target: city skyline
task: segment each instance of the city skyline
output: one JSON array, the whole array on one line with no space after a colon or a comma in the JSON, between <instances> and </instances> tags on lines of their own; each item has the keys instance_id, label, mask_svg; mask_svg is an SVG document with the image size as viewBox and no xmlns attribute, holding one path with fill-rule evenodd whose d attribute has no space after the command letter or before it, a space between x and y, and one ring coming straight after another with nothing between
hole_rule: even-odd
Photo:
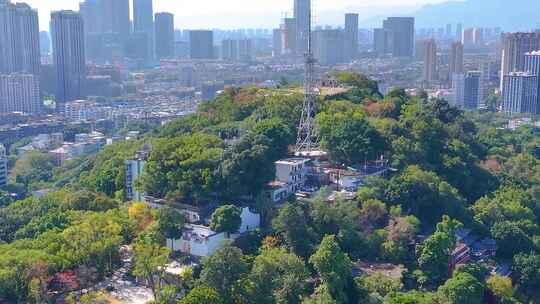
<instances>
[{"instance_id":1,"label":"city skyline","mask_svg":"<svg viewBox=\"0 0 540 304\"><path fill-rule=\"evenodd\" d=\"M279 19L286 16L293 17L293 1L287 0L259 0L255 6L251 0L234 0L227 2L217 2L213 0L202 0L195 3L180 2L167 0L154 0L154 12L169 12L175 14L175 28L182 28L202 29L219 28L229 29L238 28L270 28L279 26ZM404 14L413 11L423 5L446 2L446 0L380 0L375 3L369 3L365 1L346 0L326 1L319 0L314 2L314 10L319 13L315 16L314 24L328 24L337 25L333 12L343 13L348 12L354 12L360 14L360 19L364 20L382 15L385 11L401 9ZM40 18L40 30L49 30L50 11L58 10L78 10L80 0L57 0L52 3L41 0L26 0L25 2L38 10ZM11 2L23 2L23 0L14 0ZM326 13L321 15L321 11Z\"/></svg>"},{"instance_id":2,"label":"city skyline","mask_svg":"<svg viewBox=\"0 0 540 304\"><path fill-rule=\"evenodd\" d=\"M202 0L190 2L179 0L0 0L0 303L238 304L391 303L537 303L540 298L540 118L540 0Z\"/></svg>"}]
</instances>

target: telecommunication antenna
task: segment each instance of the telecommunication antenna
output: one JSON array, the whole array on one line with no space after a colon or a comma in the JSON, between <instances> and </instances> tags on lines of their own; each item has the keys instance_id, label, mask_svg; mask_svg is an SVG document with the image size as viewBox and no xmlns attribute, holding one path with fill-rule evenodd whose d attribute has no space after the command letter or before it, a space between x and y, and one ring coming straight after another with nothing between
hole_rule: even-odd
<instances>
[{"instance_id":1,"label":"telecommunication antenna","mask_svg":"<svg viewBox=\"0 0 540 304\"><path fill-rule=\"evenodd\" d=\"M297 140L295 148L295 155L300 156L310 156L315 153L320 153L320 143L315 124L315 106L319 93L316 87L314 76L314 70L315 60L312 49L312 11L311 0L308 15L309 22L308 33L307 50L304 56L305 69L304 82L304 97L301 118L298 128Z\"/></svg>"}]
</instances>

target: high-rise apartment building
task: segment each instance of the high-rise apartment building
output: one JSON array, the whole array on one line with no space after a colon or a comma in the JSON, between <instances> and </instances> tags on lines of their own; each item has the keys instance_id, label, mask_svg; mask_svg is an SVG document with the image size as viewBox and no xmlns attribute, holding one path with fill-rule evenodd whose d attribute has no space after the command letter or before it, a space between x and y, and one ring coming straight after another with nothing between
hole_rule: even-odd
<instances>
[{"instance_id":1,"label":"high-rise apartment building","mask_svg":"<svg viewBox=\"0 0 540 304\"><path fill-rule=\"evenodd\" d=\"M453 89L453 79L454 81L453 74L464 74L463 53L463 44L458 41L451 43L450 55L448 65L448 81Z\"/></svg>"},{"instance_id":2,"label":"high-rise apartment building","mask_svg":"<svg viewBox=\"0 0 540 304\"><path fill-rule=\"evenodd\" d=\"M313 36L314 52L314 56L321 65L333 66L344 61L344 51L343 47L344 43L344 35L343 31L339 30L331 29L327 29L323 30L318 30L314 31Z\"/></svg>"},{"instance_id":3,"label":"high-rise apartment building","mask_svg":"<svg viewBox=\"0 0 540 304\"><path fill-rule=\"evenodd\" d=\"M249 62L253 60L255 56L254 51L253 40L249 39L242 39L238 40L238 60L242 62Z\"/></svg>"},{"instance_id":4,"label":"high-rise apartment building","mask_svg":"<svg viewBox=\"0 0 540 304\"><path fill-rule=\"evenodd\" d=\"M282 45L282 32L281 28L277 28L279 29L273 29L272 46L273 51L273 55L274 57L278 57L282 55L283 46Z\"/></svg>"},{"instance_id":5,"label":"high-rise apartment building","mask_svg":"<svg viewBox=\"0 0 540 304\"><path fill-rule=\"evenodd\" d=\"M88 35L90 33L102 33L104 30L102 10L103 6L102 5L102 0L86 0L79 3L79 11L83 19L84 23L85 35Z\"/></svg>"},{"instance_id":6,"label":"high-rise apartment building","mask_svg":"<svg viewBox=\"0 0 540 304\"><path fill-rule=\"evenodd\" d=\"M540 33L508 33L502 35L502 48L501 71L501 90L505 91L503 83L505 76L512 72L524 71L525 65L525 53L540 50Z\"/></svg>"},{"instance_id":7,"label":"high-rise apartment building","mask_svg":"<svg viewBox=\"0 0 540 304\"><path fill-rule=\"evenodd\" d=\"M348 62L354 59L358 56L359 38L359 15L350 13L345 15L345 35L344 58L346 62Z\"/></svg>"},{"instance_id":8,"label":"high-rise apartment building","mask_svg":"<svg viewBox=\"0 0 540 304\"><path fill-rule=\"evenodd\" d=\"M483 80L481 71L470 71L466 73L452 73L452 104L457 107L463 109L472 110L479 109L484 107L484 103Z\"/></svg>"},{"instance_id":9,"label":"high-rise apartment building","mask_svg":"<svg viewBox=\"0 0 540 304\"><path fill-rule=\"evenodd\" d=\"M379 55L383 55L388 54L392 52L392 48L393 38L392 32L383 28L378 28L374 29L374 37L373 35L374 41L374 51Z\"/></svg>"},{"instance_id":10,"label":"high-rise apartment building","mask_svg":"<svg viewBox=\"0 0 540 304\"><path fill-rule=\"evenodd\" d=\"M145 53L149 55L149 59L154 59L154 21L153 4L152 0L133 0L133 31L136 33L143 33L146 35L147 45L147 49Z\"/></svg>"},{"instance_id":11,"label":"high-rise apartment building","mask_svg":"<svg viewBox=\"0 0 540 304\"><path fill-rule=\"evenodd\" d=\"M0 73L8 73L19 72L30 73L35 75L39 75L40 63L39 29L38 18L38 13L25 3L21 3L13 4L9 1L0 1Z\"/></svg>"},{"instance_id":12,"label":"high-rise apartment building","mask_svg":"<svg viewBox=\"0 0 540 304\"><path fill-rule=\"evenodd\" d=\"M39 76L31 74L12 73L10 74L0 74L0 113L21 112L29 114L39 114L42 110L42 104L40 95L39 80Z\"/></svg>"},{"instance_id":13,"label":"high-rise apartment building","mask_svg":"<svg viewBox=\"0 0 540 304\"><path fill-rule=\"evenodd\" d=\"M487 57L480 60L479 64L480 80L479 88L478 107L480 109L486 109L486 100L489 95L490 79L490 61L488 57Z\"/></svg>"},{"instance_id":14,"label":"high-rise apartment building","mask_svg":"<svg viewBox=\"0 0 540 304\"><path fill-rule=\"evenodd\" d=\"M86 0L79 4L79 10L84 22L84 31L87 59L92 62L99 62L103 63L120 61L123 57L124 51L131 32L130 9L129 0Z\"/></svg>"},{"instance_id":15,"label":"high-rise apartment building","mask_svg":"<svg viewBox=\"0 0 540 304\"><path fill-rule=\"evenodd\" d=\"M438 65L437 56L437 45L434 39L428 39L424 45L425 50L424 57L423 80L428 86L432 82L437 79L437 63Z\"/></svg>"},{"instance_id":16,"label":"high-rise apartment building","mask_svg":"<svg viewBox=\"0 0 540 304\"><path fill-rule=\"evenodd\" d=\"M310 34L311 22L310 13L311 7L311 0L294 0L294 17L296 21L296 40L297 54L302 54L306 53L308 46L308 39Z\"/></svg>"},{"instance_id":17,"label":"high-rise apartment building","mask_svg":"<svg viewBox=\"0 0 540 304\"><path fill-rule=\"evenodd\" d=\"M470 71L465 74L464 91L464 108L470 110L474 110L479 108L482 103L481 82L481 71Z\"/></svg>"},{"instance_id":18,"label":"high-rise apartment building","mask_svg":"<svg viewBox=\"0 0 540 304\"><path fill-rule=\"evenodd\" d=\"M147 32L151 34L153 33L154 22L153 17L153 4L152 0L133 0L133 28L135 32Z\"/></svg>"},{"instance_id":19,"label":"high-rise apartment building","mask_svg":"<svg viewBox=\"0 0 540 304\"><path fill-rule=\"evenodd\" d=\"M383 21L383 28L388 31L392 33L391 36L392 46L391 44L392 55L395 57L405 57L412 58L414 55L415 18L411 17L390 17Z\"/></svg>"},{"instance_id":20,"label":"high-rise apartment building","mask_svg":"<svg viewBox=\"0 0 540 304\"><path fill-rule=\"evenodd\" d=\"M475 29L473 28L467 28L463 30L461 40L462 44L467 48L473 47L475 43L474 34Z\"/></svg>"},{"instance_id":21,"label":"high-rise apartment building","mask_svg":"<svg viewBox=\"0 0 540 304\"><path fill-rule=\"evenodd\" d=\"M85 29L87 33L114 33L118 34L120 38L125 39L129 35L131 30L130 19L130 9L129 0L86 0L79 4L79 9L85 23Z\"/></svg>"},{"instance_id":22,"label":"high-rise apartment building","mask_svg":"<svg viewBox=\"0 0 540 304\"><path fill-rule=\"evenodd\" d=\"M79 13L72 11L56 11L51 14L51 30L53 46L53 62L55 67L57 80L56 105L58 111L62 111L66 102L73 101L81 98L84 86L86 75L84 28L83 19Z\"/></svg>"},{"instance_id":23,"label":"high-rise apartment building","mask_svg":"<svg viewBox=\"0 0 540 304\"><path fill-rule=\"evenodd\" d=\"M297 23L295 18L284 18L281 25L282 43L282 54L287 55L293 55L297 53Z\"/></svg>"},{"instance_id":24,"label":"high-rise apartment building","mask_svg":"<svg viewBox=\"0 0 540 304\"><path fill-rule=\"evenodd\" d=\"M451 79L453 73L462 73L464 72L463 55L463 44L460 42L454 42L451 46L449 62L449 79Z\"/></svg>"},{"instance_id":25,"label":"high-rise apartment building","mask_svg":"<svg viewBox=\"0 0 540 304\"><path fill-rule=\"evenodd\" d=\"M465 74L463 73L453 73L451 76L451 83L452 89L451 104L456 107L463 109L465 106Z\"/></svg>"},{"instance_id":26,"label":"high-rise apartment building","mask_svg":"<svg viewBox=\"0 0 540 304\"><path fill-rule=\"evenodd\" d=\"M103 15L102 11L103 9L102 0L86 0L79 3L79 12L83 20L84 26L84 36L86 49L85 54L89 61L99 60L102 56L102 49L103 45L102 36L104 29Z\"/></svg>"},{"instance_id":27,"label":"high-rise apartment building","mask_svg":"<svg viewBox=\"0 0 540 304\"><path fill-rule=\"evenodd\" d=\"M222 41L221 52L221 56L222 60L229 61L234 61L238 59L238 40L230 39L225 39Z\"/></svg>"},{"instance_id":28,"label":"high-rise apartment building","mask_svg":"<svg viewBox=\"0 0 540 304\"><path fill-rule=\"evenodd\" d=\"M6 154L7 155L5 147L1 144L0 145L0 187L4 187L7 185L8 177L7 158Z\"/></svg>"},{"instance_id":29,"label":"high-rise apartment building","mask_svg":"<svg viewBox=\"0 0 540 304\"><path fill-rule=\"evenodd\" d=\"M463 25L460 23L459 22L456 26L455 39L460 40L461 40L462 36L463 29Z\"/></svg>"},{"instance_id":30,"label":"high-rise apartment building","mask_svg":"<svg viewBox=\"0 0 540 304\"><path fill-rule=\"evenodd\" d=\"M174 23L174 15L170 13L162 12L164 13L157 13L155 16L155 36L156 46L155 44L156 57L159 59L169 58L173 58L175 53L174 50L175 50Z\"/></svg>"},{"instance_id":31,"label":"high-rise apartment building","mask_svg":"<svg viewBox=\"0 0 540 304\"><path fill-rule=\"evenodd\" d=\"M482 28L474 28L473 31L473 43L476 47L480 47L484 45L484 29Z\"/></svg>"},{"instance_id":32,"label":"high-rise apartment building","mask_svg":"<svg viewBox=\"0 0 540 304\"><path fill-rule=\"evenodd\" d=\"M191 59L214 59L213 33L213 31L205 30L192 30L189 35L190 45L190 55Z\"/></svg>"},{"instance_id":33,"label":"high-rise apartment building","mask_svg":"<svg viewBox=\"0 0 540 304\"><path fill-rule=\"evenodd\" d=\"M515 113L529 113L534 114L538 113L538 106L537 102L538 98L538 76L525 72L511 72L503 77L503 96L502 111L508 113L514 114Z\"/></svg>"},{"instance_id":34,"label":"high-rise apartment building","mask_svg":"<svg viewBox=\"0 0 540 304\"><path fill-rule=\"evenodd\" d=\"M452 36L452 24L447 24L446 27L445 34L445 38L450 39L454 38Z\"/></svg>"},{"instance_id":35,"label":"high-rise apartment building","mask_svg":"<svg viewBox=\"0 0 540 304\"><path fill-rule=\"evenodd\" d=\"M540 108L540 51L532 51L534 52L529 52L525 54L525 71L533 75L537 76L538 84L538 89L537 104ZM540 113L540 109L538 109L539 111L539 115Z\"/></svg>"},{"instance_id":36,"label":"high-rise apartment building","mask_svg":"<svg viewBox=\"0 0 540 304\"><path fill-rule=\"evenodd\" d=\"M129 0L100 0L105 2L105 8L106 24L109 25L110 23L110 27L105 29L105 32L118 33L121 40L126 40L131 32L130 11L130 4Z\"/></svg>"}]
</instances>

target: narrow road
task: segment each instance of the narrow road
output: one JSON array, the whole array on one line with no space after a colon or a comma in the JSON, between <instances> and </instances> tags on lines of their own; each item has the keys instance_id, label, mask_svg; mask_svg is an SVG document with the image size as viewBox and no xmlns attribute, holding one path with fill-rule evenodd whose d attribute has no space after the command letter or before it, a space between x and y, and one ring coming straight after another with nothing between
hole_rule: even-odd
<instances>
[{"instance_id":1,"label":"narrow road","mask_svg":"<svg viewBox=\"0 0 540 304\"><path fill-rule=\"evenodd\" d=\"M113 273L111 277L101 282L93 287L92 290L96 290L111 289L112 286L113 291L110 292L111 296L126 304L145 304L153 300L154 300L151 289L136 283L133 279L128 276L128 274L133 266L133 251L131 246L123 246L120 250L122 262L122 266Z\"/></svg>"}]
</instances>

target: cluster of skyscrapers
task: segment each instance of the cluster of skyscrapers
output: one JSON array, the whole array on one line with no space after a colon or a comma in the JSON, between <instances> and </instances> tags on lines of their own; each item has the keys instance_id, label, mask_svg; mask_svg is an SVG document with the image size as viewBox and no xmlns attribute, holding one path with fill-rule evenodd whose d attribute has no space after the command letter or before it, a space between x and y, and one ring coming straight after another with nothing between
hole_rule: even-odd
<instances>
[{"instance_id":1,"label":"cluster of skyscrapers","mask_svg":"<svg viewBox=\"0 0 540 304\"><path fill-rule=\"evenodd\" d=\"M383 27L374 29L374 50L378 55L389 54L395 57L406 57L410 58L414 56L415 40L415 19L411 17L390 17L383 21Z\"/></svg>"},{"instance_id":2,"label":"cluster of skyscrapers","mask_svg":"<svg viewBox=\"0 0 540 304\"><path fill-rule=\"evenodd\" d=\"M79 12L84 22L84 33L86 44L87 60L93 62L117 62L127 59L137 62L142 66L148 65L153 59L174 58L174 15L166 12L153 14L153 0L133 0L133 27L130 18L130 0L86 0L80 4Z\"/></svg>"},{"instance_id":3,"label":"cluster of skyscrapers","mask_svg":"<svg viewBox=\"0 0 540 304\"><path fill-rule=\"evenodd\" d=\"M502 107L502 111L509 113L525 113L540 114L540 33L515 33L503 34L502 39L501 80L501 88L503 100Z\"/></svg>"},{"instance_id":4,"label":"cluster of skyscrapers","mask_svg":"<svg viewBox=\"0 0 540 304\"><path fill-rule=\"evenodd\" d=\"M464 64L464 46L463 41L454 41L450 47L447 82L451 85L452 92L451 101L454 105L460 108L469 110L482 109L486 107L485 101L488 95L489 71L489 60L486 58L477 62L478 69L465 71ZM424 62L424 70L437 64L429 61ZM435 80L435 78L428 79L425 75L423 80L427 82Z\"/></svg>"},{"instance_id":5,"label":"cluster of skyscrapers","mask_svg":"<svg viewBox=\"0 0 540 304\"><path fill-rule=\"evenodd\" d=\"M437 48L437 40L430 38L425 40L417 41L416 47L417 59L423 61L421 84L425 88L433 88L435 84L443 88L445 83L450 85L451 91L450 99L453 104L464 109L481 109L486 107L486 100L490 90L491 62L487 55L477 55L478 51L486 48L486 37L493 37L493 32L480 28L464 28L460 34L456 32L455 41L450 44L447 54ZM500 69L498 90L502 99L499 110L508 113L523 113L540 114L540 31L523 33L503 33L500 37L500 49L501 55L496 61L500 58ZM464 69L464 50L469 51L469 59L475 55L475 65L474 69ZM448 67L448 74L439 72L439 67L444 59ZM375 35L375 50L377 50L377 35ZM438 41L448 39L448 34Z\"/></svg>"},{"instance_id":6,"label":"cluster of skyscrapers","mask_svg":"<svg viewBox=\"0 0 540 304\"><path fill-rule=\"evenodd\" d=\"M358 56L359 19L357 14L350 13L345 15L344 29L337 29L316 27L311 31L312 39L312 49L315 57L321 65L332 65L340 63L349 62ZM274 56L279 57L297 58L303 56L307 50L308 38L311 29L310 18L311 0L294 0L294 16L291 18L284 18L279 28L273 30L273 50Z\"/></svg>"},{"instance_id":7,"label":"cluster of skyscrapers","mask_svg":"<svg viewBox=\"0 0 540 304\"><path fill-rule=\"evenodd\" d=\"M86 0L80 3L80 11L56 11L51 13L50 29L51 41L47 34L39 32L38 12L25 3L13 3L9 0L0 0L0 93L0 113L21 112L32 114L39 114L43 108L39 82L41 61L41 52L48 53L50 44L52 44L52 59L56 81L56 102L57 110L62 111L65 103L82 98L87 78L86 66L87 62L100 63L128 60L139 61L142 67L151 64L154 59L174 58L174 16L169 13L157 13L154 20L152 0L133 0L133 27L130 17L130 0Z\"/></svg>"},{"instance_id":8,"label":"cluster of skyscrapers","mask_svg":"<svg viewBox=\"0 0 540 304\"><path fill-rule=\"evenodd\" d=\"M252 39L225 39L222 41L221 54L221 58L226 61L249 62L253 60L255 55L253 50Z\"/></svg>"},{"instance_id":9,"label":"cluster of skyscrapers","mask_svg":"<svg viewBox=\"0 0 540 304\"><path fill-rule=\"evenodd\" d=\"M18 112L35 113L40 111L41 107L41 100L39 92L40 54L38 16L37 12L24 3L13 4L8 0L0 0L0 112Z\"/></svg>"},{"instance_id":10,"label":"cluster of skyscrapers","mask_svg":"<svg viewBox=\"0 0 540 304\"><path fill-rule=\"evenodd\" d=\"M21 112L31 114L43 113L43 88L56 96L56 108L61 113L68 103L99 92L107 92L105 82L114 78L108 74L93 73L92 69L99 66L104 70L108 67L147 68L156 66L160 63L169 64L176 59L198 61L205 63L246 66L254 61L284 64L300 63L308 48L308 39L311 34L311 50L318 64L328 69L343 63L355 67L367 58L385 59L392 57L388 62L399 62L397 69L421 72L421 79L406 80L405 87L442 88L451 93L450 99L456 106L466 109L484 108L489 91L498 85L502 98L501 110L510 113L540 113L540 33L500 33L500 29L488 29L448 25L435 29L415 29L415 19L411 17L389 17L382 21L382 27L363 31L359 29L359 15L352 13L344 14L344 24L338 27L312 26L311 13L311 0L294 0L294 15L283 19L279 27L271 31L263 30L259 32L207 30L175 30L173 14L165 12L154 13L153 0L80 0L79 11L56 11L51 13L50 34L39 31L38 12L25 3L13 3L9 0L0 0L0 113ZM479 58L495 49L489 43L499 39L501 37L501 56L494 60ZM500 87L497 77L491 74L501 58ZM122 94L122 78L113 82L120 87L117 97ZM464 51L467 51L467 63L464 65ZM387 61L375 63L385 65ZM470 62L473 55L475 63Z\"/></svg>"},{"instance_id":11,"label":"cluster of skyscrapers","mask_svg":"<svg viewBox=\"0 0 540 304\"><path fill-rule=\"evenodd\" d=\"M510 72L502 76L503 81L502 92L503 100L502 111L509 113L525 113L540 114L540 100L539 96L540 82L540 52L536 51L526 53L526 67L521 71Z\"/></svg>"}]
</instances>

